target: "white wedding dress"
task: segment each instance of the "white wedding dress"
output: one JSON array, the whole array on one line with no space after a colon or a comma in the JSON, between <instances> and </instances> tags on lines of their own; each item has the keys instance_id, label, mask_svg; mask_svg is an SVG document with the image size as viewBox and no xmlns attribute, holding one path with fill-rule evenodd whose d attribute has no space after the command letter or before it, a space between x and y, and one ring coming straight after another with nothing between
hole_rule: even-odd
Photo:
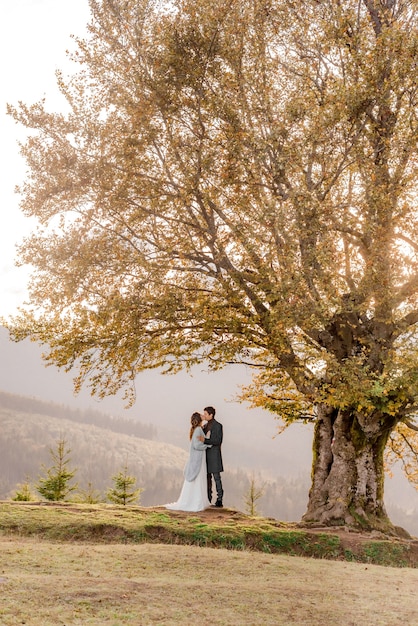
<instances>
[{"instance_id":1,"label":"white wedding dress","mask_svg":"<svg viewBox=\"0 0 418 626\"><path fill-rule=\"evenodd\" d=\"M200 466L197 476L191 482L185 478L178 501L172 503L166 504L165 508L173 510L196 512L206 509L210 506L207 494L207 470L205 446L198 441L197 437L204 434L200 428L196 428L192 438L189 462L185 470L186 476L191 459L196 460L196 456L201 457Z\"/></svg>"}]
</instances>

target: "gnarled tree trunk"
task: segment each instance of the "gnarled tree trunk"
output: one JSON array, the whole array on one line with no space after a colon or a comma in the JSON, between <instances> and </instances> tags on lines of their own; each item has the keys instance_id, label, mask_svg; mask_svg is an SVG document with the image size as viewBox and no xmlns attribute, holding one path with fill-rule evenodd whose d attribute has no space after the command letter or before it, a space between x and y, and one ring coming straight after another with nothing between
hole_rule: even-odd
<instances>
[{"instance_id":1,"label":"gnarled tree trunk","mask_svg":"<svg viewBox=\"0 0 418 626\"><path fill-rule=\"evenodd\" d=\"M318 417L314 431L312 481L307 511L302 519L307 522L318 522L327 525L341 525L360 526L368 529L377 528L386 531L392 527L384 506L384 450L390 432L395 422L388 424L387 417L383 420L381 415L364 416L356 412L336 410L321 404L318 408Z\"/></svg>"}]
</instances>

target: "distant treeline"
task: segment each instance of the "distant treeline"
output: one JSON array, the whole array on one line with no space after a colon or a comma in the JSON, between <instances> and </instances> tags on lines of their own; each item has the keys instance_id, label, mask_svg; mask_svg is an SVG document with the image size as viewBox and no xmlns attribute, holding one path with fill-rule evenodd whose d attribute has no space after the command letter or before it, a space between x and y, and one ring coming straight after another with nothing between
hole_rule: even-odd
<instances>
[{"instance_id":1,"label":"distant treeline","mask_svg":"<svg viewBox=\"0 0 418 626\"><path fill-rule=\"evenodd\" d=\"M73 409L67 406L43 401L38 399L25 396L16 395L0 391L0 408L5 408L18 412L36 414L51 416L61 419L67 419L71 421L86 424L90 424L104 428L116 433L126 434L144 439L153 440L157 439L157 429L151 424L147 424L134 420L122 417L115 417L105 413L92 409Z\"/></svg>"}]
</instances>

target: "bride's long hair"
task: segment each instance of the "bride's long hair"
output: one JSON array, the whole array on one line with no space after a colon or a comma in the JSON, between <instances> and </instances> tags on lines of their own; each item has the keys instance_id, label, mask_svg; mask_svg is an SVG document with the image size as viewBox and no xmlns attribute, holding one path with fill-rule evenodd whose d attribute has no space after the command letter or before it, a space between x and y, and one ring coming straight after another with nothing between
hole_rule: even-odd
<instances>
[{"instance_id":1,"label":"bride's long hair","mask_svg":"<svg viewBox=\"0 0 418 626\"><path fill-rule=\"evenodd\" d=\"M196 427L200 425L202 419L200 413L196 412L194 412L191 417L191 419L190 440L192 439L193 433Z\"/></svg>"}]
</instances>

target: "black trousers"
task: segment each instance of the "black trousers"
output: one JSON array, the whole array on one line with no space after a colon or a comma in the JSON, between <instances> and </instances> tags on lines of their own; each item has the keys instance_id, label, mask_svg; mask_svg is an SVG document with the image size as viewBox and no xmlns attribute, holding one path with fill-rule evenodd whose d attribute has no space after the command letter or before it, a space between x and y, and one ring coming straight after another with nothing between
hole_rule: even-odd
<instances>
[{"instance_id":1,"label":"black trousers","mask_svg":"<svg viewBox=\"0 0 418 626\"><path fill-rule=\"evenodd\" d=\"M212 476L214 480L216 488L217 496L217 501L222 502L224 493L222 484L221 475L218 471L213 473L208 473L207 476L208 494L208 498L211 503L212 499L212 492L213 494L212 485Z\"/></svg>"}]
</instances>

